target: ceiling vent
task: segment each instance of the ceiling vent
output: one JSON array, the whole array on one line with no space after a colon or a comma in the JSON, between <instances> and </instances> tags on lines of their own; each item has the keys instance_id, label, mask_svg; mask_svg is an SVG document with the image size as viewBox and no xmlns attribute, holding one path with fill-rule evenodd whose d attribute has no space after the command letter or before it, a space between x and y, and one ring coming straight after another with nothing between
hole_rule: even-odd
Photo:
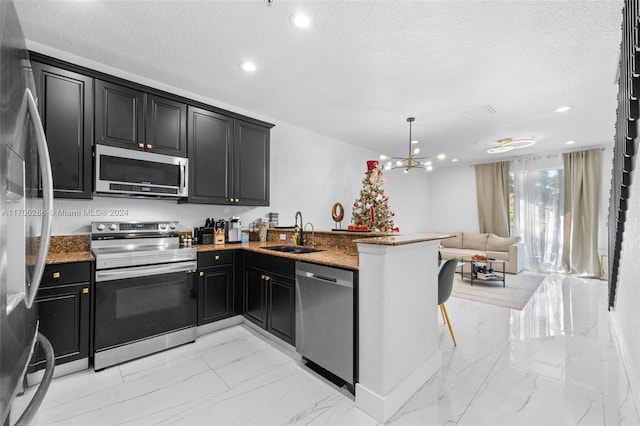
<instances>
[{"instance_id":1,"label":"ceiling vent","mask_svg":"<svg viewBox=\"0 0 640 426\"><path fill-rule=\"evenodd\" d=\"M496 110L491 106L489 104L477 107L461 112L462 118L471 119L479 119L488 117L496 113Z\"/></svg>"}]
</instances>

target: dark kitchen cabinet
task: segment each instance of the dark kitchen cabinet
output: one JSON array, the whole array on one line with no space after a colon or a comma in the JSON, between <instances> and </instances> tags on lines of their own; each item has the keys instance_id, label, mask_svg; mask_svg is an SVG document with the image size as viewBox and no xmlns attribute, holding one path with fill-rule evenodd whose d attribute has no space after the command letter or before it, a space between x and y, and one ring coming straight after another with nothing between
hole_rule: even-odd
<instances>
[{"instance_id":1,"label":"dark kitchen cabinet","mask_svg":"<svg viewBox=\"0 0 640 426\"><path fill-rule=\"evenodd\" d=\"M264 255L246 251L245 256L244 290L245 296L245 310L244 314L249 320L290 344L295 345L295 261L275 256Z\"/></svg>"},{"instance_id":2,"label":"dark kitchen cabinet","mask_svg":"<svg viewBox=\"0 0 640 426\"><path fill-rule=\"evenodd\" d=\"M93 78L54 66L34 61L32 65L38 102L38 107L48 144L51 162L55 198L92 199L92 160L91 155L93 123Z\"/></svg>"},{"instance_id":3,"label":"dark kitchen cabinet","mask_svg":"<svg viewBox=\"0 0 640 426\"><path fill-rule=\"evenodd\" d=\"M145 149L156 153L182 157L187 157L187 129L186 125L187 109L186 104L167 99L157 96L151 94L147 94L146 125L146 138Z\"/></svg>"},{"instance_id":4,"label":"dark kitchen cabinet","mask_svg":"<svg viewBox=\"0 0 640 426\"><path fill-rule=\"evenodd\" d=\"M255 206L269 206L269 175L270 129L256 124L236 119L234 133L234 164L233 195L236 204Z\"/></svg>"},{"instance_id":5,"label":"dark kitchen cabinet","mask_svg":"<svg viewBox=\"0 0 640 426\"><path fill-rule=\"evenodd\" d=\"M232 171L233 127L233 118L202 109L188 106L188 152L190 173L189 194L188 201L196 203L229 204L231 198L229 177Z\"/></svg>"},{"instance_id":6,"label":"dark kitchen cabinet","mask_svg":"<svg viewBox=\"0 0 640 426\"><path fill-rule=\"evenodd\" d=\"M100 80L95 80L95 137L96 143L131 149L145 149L144 124L144 95L142 91Z\"/></svg>"},{"instance_id":7,"label":"dark kitchen cabinet","mask_svg":"<svg viewBox=\"0 0 640 426\"><path fill-rule=\"evenodd\" d=\"M200 203L263 206L269 206L269 142L270 128L200 108L189 106L188 111L188 153L191 173L189 202Z\"/></svg>"},{"instance_id":8,"label":"dark kitchen cabinet","mask_svg":"<svg viewBox=\"0 0 640 426\"><path fill-rule=\"evenodd\" d=\"M261 327L266 329L267 319L267 283L264 271L250 266L245 266L244 287L245 285L245 317Z\"/></svg>"},{"instance_id":9,"label":"dark kitchen cabinet","mask_svg":"<svg viewBox=\"0 0 640 426\"><path fill-rule=\"evenodd\" d=\"M281 276L277 274L269 273L269 287L268 325L267 330L284 340L293 345L295 344L295 278Z\"/></svg>"},{"instance_id":10,"label":"dark kitchen cabinet","mask_svg":"<svg viewBox=\"0 0 640 426\"><path fill-rule=\"evenodd\" d=\"M89 357L90 348L90 308L91 262L83 262L58 265L48 265L45 269L41 286L35 300L37 306L39 318L39 331L51 342L55 355L56 366ZM44 354L38 345L29 367L30 373L44 368L45 364Z\"/></svg>"},{"instance_id":11,"label":"dark kitchen cabinet","mask_svg":"<svg viewBox=\"0 0 640 426\"><path fill-rule=\"evenodd\" d=\"M234 314L233 309L234 287L234 251L215 251L213 252L203 252L198 254L198 305L197 324L202 325L222 319L230 317Z\"/></svg>"},{"instance_id":12,"label":"dark kitchen cabinet","mask_svg":"<svg viewBox=\"0 0 640 426\"><path fill-rule=\"evenodd\" d=\"M100 80L96 80L96 93L95 112L96 128L95 137L97 143L129 149L142 150L167 155L186 157L187 153L186 144L187 140L186 119L187 109L186 104L145 92L113 83Z\"/></svg>"}]
</instances>

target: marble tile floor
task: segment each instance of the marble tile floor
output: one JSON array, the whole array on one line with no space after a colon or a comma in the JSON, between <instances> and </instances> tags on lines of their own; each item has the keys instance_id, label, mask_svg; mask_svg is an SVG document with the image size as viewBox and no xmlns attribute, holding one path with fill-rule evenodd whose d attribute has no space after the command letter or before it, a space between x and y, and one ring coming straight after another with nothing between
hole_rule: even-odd
<instances>
[{"instance_id":1,"label":"marble tile floor","mask_svg":"<svg viewBox=\"0 0 640 426\"><path fill-rule=\"evenodd\" d=\"M443 354L442 367L388 423L406 425L639 425L640 417L631 397L629 384L616 347L606 306L606 282L555 275L548 275L523 312L456 298L449 299L447 306L459 346L454 349L447 329L439 318L440 344ZM355 407L353 397L304 367L284 346L274 345L247 325L239 325L200 337L196 342L95 373L91 370L55 379L32 424L41 425L377 425L376 421ZM29 388L25 397L17 399L15 411L20 411L24 400L35 390Z\"/></svg>"}]
</instances>

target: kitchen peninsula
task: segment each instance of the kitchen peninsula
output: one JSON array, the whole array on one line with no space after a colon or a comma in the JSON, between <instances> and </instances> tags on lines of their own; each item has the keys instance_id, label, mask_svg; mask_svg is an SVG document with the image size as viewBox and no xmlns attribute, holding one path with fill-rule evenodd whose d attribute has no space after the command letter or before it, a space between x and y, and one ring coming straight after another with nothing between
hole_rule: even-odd
<instances>
[{"instance_id":1,"label":"kitchen peninsula","mask_svg":"<svg viewBox=\"0 0 640 426\"><path fill-rule=\"evenodd\" d=\"M220 266L210 275L220 277L220 270L233 271L233 266L227 267L233 253L242 254L243 258L250 254L269 255L273 265L282 264L275 259L313 263L358 272L356 322L358 341L356 352L358 370L355 391L356 406L382 422L387 420L440 368L440 353L437 340L437 241L448 236L436 234L395 234L318 231L307 235L308 244L316 243L317 252L298 254L274 251L268 248L284 244L292 230L270 229L264 242L247 242L239 244L203 245L195 246L199 256L198 269L203 268L205 278L208 265L200 264L200 255L219 254ZM49 261L52 265L77 261L78 256L90 256L85 238L56 236L54 240L55 253L50 253ZM214 317L205 326L198 320L198 335L251 320L247 307L245 294L238 305L232 301L221 321ZM266 321L265 326L270 333L290 343L286 329L269 326ZM213 279L214 293L220 296L218 282ZM248 278L236 273L235 281L242 282ZM69 243L82 240L83 244L69 247ZM230 295L236 291L231 277ZM198 298L205 299L205 293L198 292Z\"/></svg>"},{"instance_id":2,"label":"kitchen peninsula","mask_svg":"<svg viewBox=\"0 0 640 426\"><path fill-rule=\"evenodd\" d=\"M437 251L439 240L449 236L428 233L420 234L392 235L355 240L359 254L359 274L360 282L358 299L359 315L359 382L356 386L356 406L381 422L386 422L441 367L441 356L437 336L438 273Z\"/></svg>"}]
</instances>

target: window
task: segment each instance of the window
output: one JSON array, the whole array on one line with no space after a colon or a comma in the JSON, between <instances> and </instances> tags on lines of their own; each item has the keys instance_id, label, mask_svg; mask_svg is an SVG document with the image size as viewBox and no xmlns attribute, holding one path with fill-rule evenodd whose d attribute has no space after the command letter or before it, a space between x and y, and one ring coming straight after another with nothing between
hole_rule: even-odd
<instances>
[{"instance_id":1,"label":"window","mask_svg":"<svg viewBox=\"0 0 640 426\"><path fill-rule=\"evenodd\" d=\"M556 272L562 270L563 213L563 194L564 176L563 167L543 168L533 160L513 161L509 178L510 200L510 225L512 235L521 236L525 246L525 268L540 271Z\"/></svg>"}]
</instances>

